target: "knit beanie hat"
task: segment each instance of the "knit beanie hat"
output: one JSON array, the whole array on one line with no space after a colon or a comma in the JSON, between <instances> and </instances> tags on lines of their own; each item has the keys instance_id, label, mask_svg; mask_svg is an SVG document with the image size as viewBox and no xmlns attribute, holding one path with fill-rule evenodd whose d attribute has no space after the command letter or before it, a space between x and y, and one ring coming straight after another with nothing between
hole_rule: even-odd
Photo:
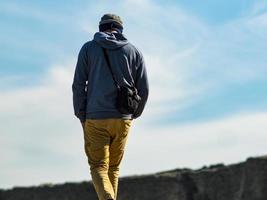
<instances>
[{"instance_id":1,"label":"knit beanie hat","mask_svg":"<svg viewBox=\"0 0 267 200\"><path fill-rule=\"evenodd\" d=\"M99 24L99 31L104 31L110 29L116 29L122 33L123 29L123 23L121 19L118 15L112 14L106 14L102 16L100 21Z\"/></svg>"}]
</instances>

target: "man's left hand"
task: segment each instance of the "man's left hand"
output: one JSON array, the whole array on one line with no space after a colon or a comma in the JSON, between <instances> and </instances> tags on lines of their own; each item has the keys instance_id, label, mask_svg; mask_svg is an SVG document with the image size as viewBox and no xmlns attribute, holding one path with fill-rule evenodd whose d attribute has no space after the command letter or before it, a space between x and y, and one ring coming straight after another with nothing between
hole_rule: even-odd
<instances>
[{"instance_id":1,"label":"man's left hand","mask_svg":"<svg viewBox=\"0 0 267 200\"><path fill-rule=\"evenodd\" d=\"M84 131L85 126L85 122L81 122L81 124Z\"/></svg>"}]
</instances>

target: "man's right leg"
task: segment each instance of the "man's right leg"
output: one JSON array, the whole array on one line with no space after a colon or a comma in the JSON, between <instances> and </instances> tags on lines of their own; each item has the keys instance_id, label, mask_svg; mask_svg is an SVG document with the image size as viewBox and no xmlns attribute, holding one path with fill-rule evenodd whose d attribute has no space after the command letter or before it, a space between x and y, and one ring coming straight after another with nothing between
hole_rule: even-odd
<instances>
[{"instance_id":1,"label":"man's right leg","mask_svg":"<svg viewBox=\"0 0 267 200\"><path fill-rule=\"evenodd\" d=\"M108 175L109 161L109 152L110 136L106 128L106 124L105 120L86 120L85 124L84 133L85 146L85 150L88 160L90 167L93 183L98 196L100 200L114 199L114 191Z\"/></svg>"},{"instance_id":2,"label":"man's right leg","mask_svg":"<svg viewBox=\"0 0 267 200\"><path fill-rule=\"evenodd\" d=\"M132 121L133 120L117 119L111 119L109 123L109 129L112 136L112 138L109 149L110 154L108 175L114 191L114 199L117 199L118 184L119 174L119 170L121 162L123 158L124 153L126 144Z\"/></svg>"}]
</instances>

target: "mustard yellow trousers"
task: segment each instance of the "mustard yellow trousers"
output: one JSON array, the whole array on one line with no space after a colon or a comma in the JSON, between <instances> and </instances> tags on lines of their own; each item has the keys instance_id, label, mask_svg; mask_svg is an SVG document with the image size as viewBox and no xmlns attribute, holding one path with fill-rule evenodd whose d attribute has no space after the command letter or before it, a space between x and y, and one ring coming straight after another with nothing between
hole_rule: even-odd
<instances>
[{"instance_id":1,"label":"mustard yellow trousers","mask_svg":"<svg viewBox=\"0 0 267 200\"><path fill-rule=\"evenodd\" d=\"M131 119L117 119L87 119L84 126L84 142L85 152L87 156L92 178L93 184L99 199L99 200L116 199L117 195L118 188L119 168L124 153L125 147L127 140L132 121Z\"/></svg>"}]
</instances>

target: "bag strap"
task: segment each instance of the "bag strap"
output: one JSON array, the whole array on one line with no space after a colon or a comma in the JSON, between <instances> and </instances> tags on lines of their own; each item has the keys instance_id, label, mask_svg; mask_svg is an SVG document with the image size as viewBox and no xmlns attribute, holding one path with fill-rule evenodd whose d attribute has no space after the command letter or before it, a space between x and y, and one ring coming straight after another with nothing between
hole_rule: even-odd
<instances>
[{"instance_id":1,"label":"bag strap","mask_svg":"<svg viewBox=\"0 0 267 200\"><path fill-rule=\"evenodd\" d=\"M107 49L106 49L102 47L102 48L106 62L110 71L112 75L113 80L117 88L120 89L120 86L116 80L115 77L114 73L113 73L109 58L108 56Z\"/></svg>"},{"instance_id":2,"label":"bag strap","mask_svg":"<svg viewBox=\"0 0 267 200\"><path fill-rule=\"evenodd\" d=\"M106 62L109 68L113 78L115 84L118 89L120 89L120 85L119 84L116 80L114 73L113 73L111 65L108 54L108 50L105 48L101 47L103 51ZM133 78L131 74L130 75L132 81L131 86L135 91L136 89L135 84L135 80L134 82Z\"/></svg>"}]
</instances>

